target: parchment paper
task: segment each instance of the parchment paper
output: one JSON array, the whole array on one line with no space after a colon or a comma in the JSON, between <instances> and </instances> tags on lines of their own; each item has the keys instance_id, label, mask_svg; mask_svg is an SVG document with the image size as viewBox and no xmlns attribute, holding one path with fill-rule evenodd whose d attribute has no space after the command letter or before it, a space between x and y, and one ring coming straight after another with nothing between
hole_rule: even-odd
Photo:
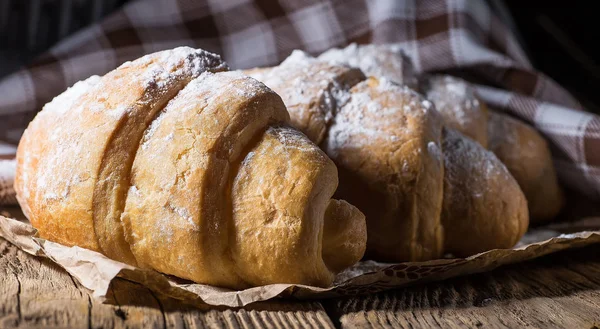
<instances>
[{"instance_id":1,"label":"parchment paper","mask_svg":"<svg viewBox=\"0 0 600 329\"><path fill-rule=\"evenodd\" d=\"M466 274L488 271L502 265L528 260L565 249L580 247L600 242L600 218L596 217L588 218L572 223L557 224L530 230L514 249L496 249L465 258L448 258L424 262L411 262L392 264L364 261L338 275L333 286L325 289L311 286L283 284L275 284L236 291L190 282L149 270L137 268L110 259L96 252L77 247L68 247L36 237L36 231L30 224L0 216L0 236L32 255L49 258L67 271L85 287L91 290L96 298L104 300L112 280L118 276L141 284L156 292L192 303L201 303L234 307L239 307L255 302L280 297L306 299L365 294L411 285L416 283L435 281ZM575 229L581 230L574 233L563 234L559 232L571 232Z\"/></svg>"}]
</instances>

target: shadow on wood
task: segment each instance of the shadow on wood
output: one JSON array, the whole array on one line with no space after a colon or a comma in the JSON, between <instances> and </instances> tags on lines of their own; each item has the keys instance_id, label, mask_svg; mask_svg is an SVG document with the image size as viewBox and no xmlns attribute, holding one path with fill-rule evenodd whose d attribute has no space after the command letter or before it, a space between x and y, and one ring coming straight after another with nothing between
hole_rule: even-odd
<instances>
[{"instance_id":1,"label":"shadow on wood","mask_svg":"<svg viewBox=\"0 0 600 329\"><path fill-rule=\"evenodd\" d=\"M358 298L350 298L327 301L323 302L325 309L338 326L347 327L378 327L382 326L403 327L479 327L484 326L513 328L528 325L540 327L592 328L600 323L600 249L597 244L583 249L569 250L524 263L505 266L490 272L449 279L442 282L430 283Z\"/></svg>"}]
</instances>

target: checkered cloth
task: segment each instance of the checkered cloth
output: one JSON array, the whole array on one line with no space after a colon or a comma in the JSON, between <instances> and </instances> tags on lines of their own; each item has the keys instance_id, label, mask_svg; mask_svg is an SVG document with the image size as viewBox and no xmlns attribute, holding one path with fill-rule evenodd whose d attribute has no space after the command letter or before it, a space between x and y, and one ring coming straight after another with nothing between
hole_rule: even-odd
<instances>
[{"instance_id":1,"label":"checkered cloth","mask_svg":"<svg viewBox=\"0 0 600 329\"><path fill-rule=\"evenodd\" d=\"M398 43L412 59L417 72L443 71L465 76L475 82L483 100L492 106L510 113L534 125L550 142L561 183L595 198L600 197L600 118L584 111L575 99L548 77L534 70L515 38L484 1L458 0L329 0L325 1L309 0L138 0L130 3L98 24L89 27L59 43L29 66L0 81L0 139L7 143L0 146L5 158L11 156L11 143L16 143L27 124L46 102L76 82L94 74L104 74L125 61L134 59L148 53L184 45L201 48L221 54L233 69L277 64L295 49L302 49L316 55L332 47L343 46L351 42L364 43ZM11 201L12 190L0 194L0 200ZM0 187L10 186L5 178ZM0 170L0 174L11 170Z\"/></svg>"}]
</instances>

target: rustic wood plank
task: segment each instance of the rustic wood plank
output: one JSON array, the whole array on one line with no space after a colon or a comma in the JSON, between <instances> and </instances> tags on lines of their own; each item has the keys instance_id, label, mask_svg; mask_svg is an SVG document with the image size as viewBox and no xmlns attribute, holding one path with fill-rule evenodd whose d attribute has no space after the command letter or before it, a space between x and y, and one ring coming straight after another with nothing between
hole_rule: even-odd
<instances>
[{"instance_id":1,"label":"rustic wood plank","mask_svg":"<svg viewBox=\"0 0 600 329\"><path fill-rule=\"evenodd\" d=\"M343 328L514 328L518 327L547 328L600 328L600 247L592 246L584 249L568 251L529 262L507 266L488 273L473 275L364 297L343 299L323 302L330 315Z\"/></svg>"},{"instance_id":2,"label":"rustic wood plank","mask_svg":"<svg viewBox=\"0 0 600 329\"><path fill-rule=\"evenodd\" d=\"M167 328L334 328L333 324L320 304L316 302L289 302L282 301L263 303L241 309L213 308L206 310L201 310L190 307L183 310L181 305L174 304L172 300L166 301L161 300L165 311Z\"/></svg>"},{"instance_id":3,"label":"rustic wood plank","mask_svg":"<svg viewBox=\"0 0 600 329\"><path fill-rule=\"evenodd\" d=\"M258 304L244 309L233 309L190 306L169 298L157 295L138 284L123 280L116 280L111 288L108 298L111 304L103 304L92 298L86 289L79 286L68 273L49 261L31 256L19 250L0 237L0 328L224 328L335 328L319 302L302 302L278 301Z\"/></svg>"},{"instance_id":4,"label":"rustic wood plank","mask_svg":"<svg viewBox=\"0 0 600 329\"><path fill-rule=\"evenodd\" d=\"M76 287L70 277L56 266L45 260L32 260L30 256L22 252L4 240L0 238L0 262L1 284L9 293L0 295L0 301L1 309L17 311L0 313L0 327L9 328L21 326L28 327L87 327L88 321L88 310L89 302Z\"/></svg>"}]
</instances>

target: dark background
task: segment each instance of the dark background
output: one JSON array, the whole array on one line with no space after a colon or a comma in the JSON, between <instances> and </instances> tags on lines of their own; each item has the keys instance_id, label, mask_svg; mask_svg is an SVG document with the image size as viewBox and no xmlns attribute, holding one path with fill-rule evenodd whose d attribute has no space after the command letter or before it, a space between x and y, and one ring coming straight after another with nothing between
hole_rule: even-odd
<instances>
[{"instance_id":1,"label":"dark background","mask_svg":"<svg viewBox=\"0 0 600 329\"><path fill-rule=\"evenodd\" d=\"M600 91L596 90L600 84L600 67L597 62L600 57L600 48L596 45L600 37L599 19L596 8L600 4L596 1L575 0L569 1L535 0L487 0L493 9L515 32L536 68L552 77L571 92L591 111L600 113ZM0 77L16 69L57 41L92 22L96 21L120 6L128 0L0 0Z\"/></svg>"},{"instance_id":2,"label":"dark background","mask_svg":"<svg viewBox=\"0 0 600 329\"><path fill-rule=\"evenodd\" d=\"M600 113L600 67L598 63L600 56L600 48L598 44L600 37L600 18L597 13L600 2L579 0L572 1L514 0L505 0L505 4L511 14L529 56L536 68L552 77L571 92L575 96L591 111Z\"/></svg>"}]
</instances>

